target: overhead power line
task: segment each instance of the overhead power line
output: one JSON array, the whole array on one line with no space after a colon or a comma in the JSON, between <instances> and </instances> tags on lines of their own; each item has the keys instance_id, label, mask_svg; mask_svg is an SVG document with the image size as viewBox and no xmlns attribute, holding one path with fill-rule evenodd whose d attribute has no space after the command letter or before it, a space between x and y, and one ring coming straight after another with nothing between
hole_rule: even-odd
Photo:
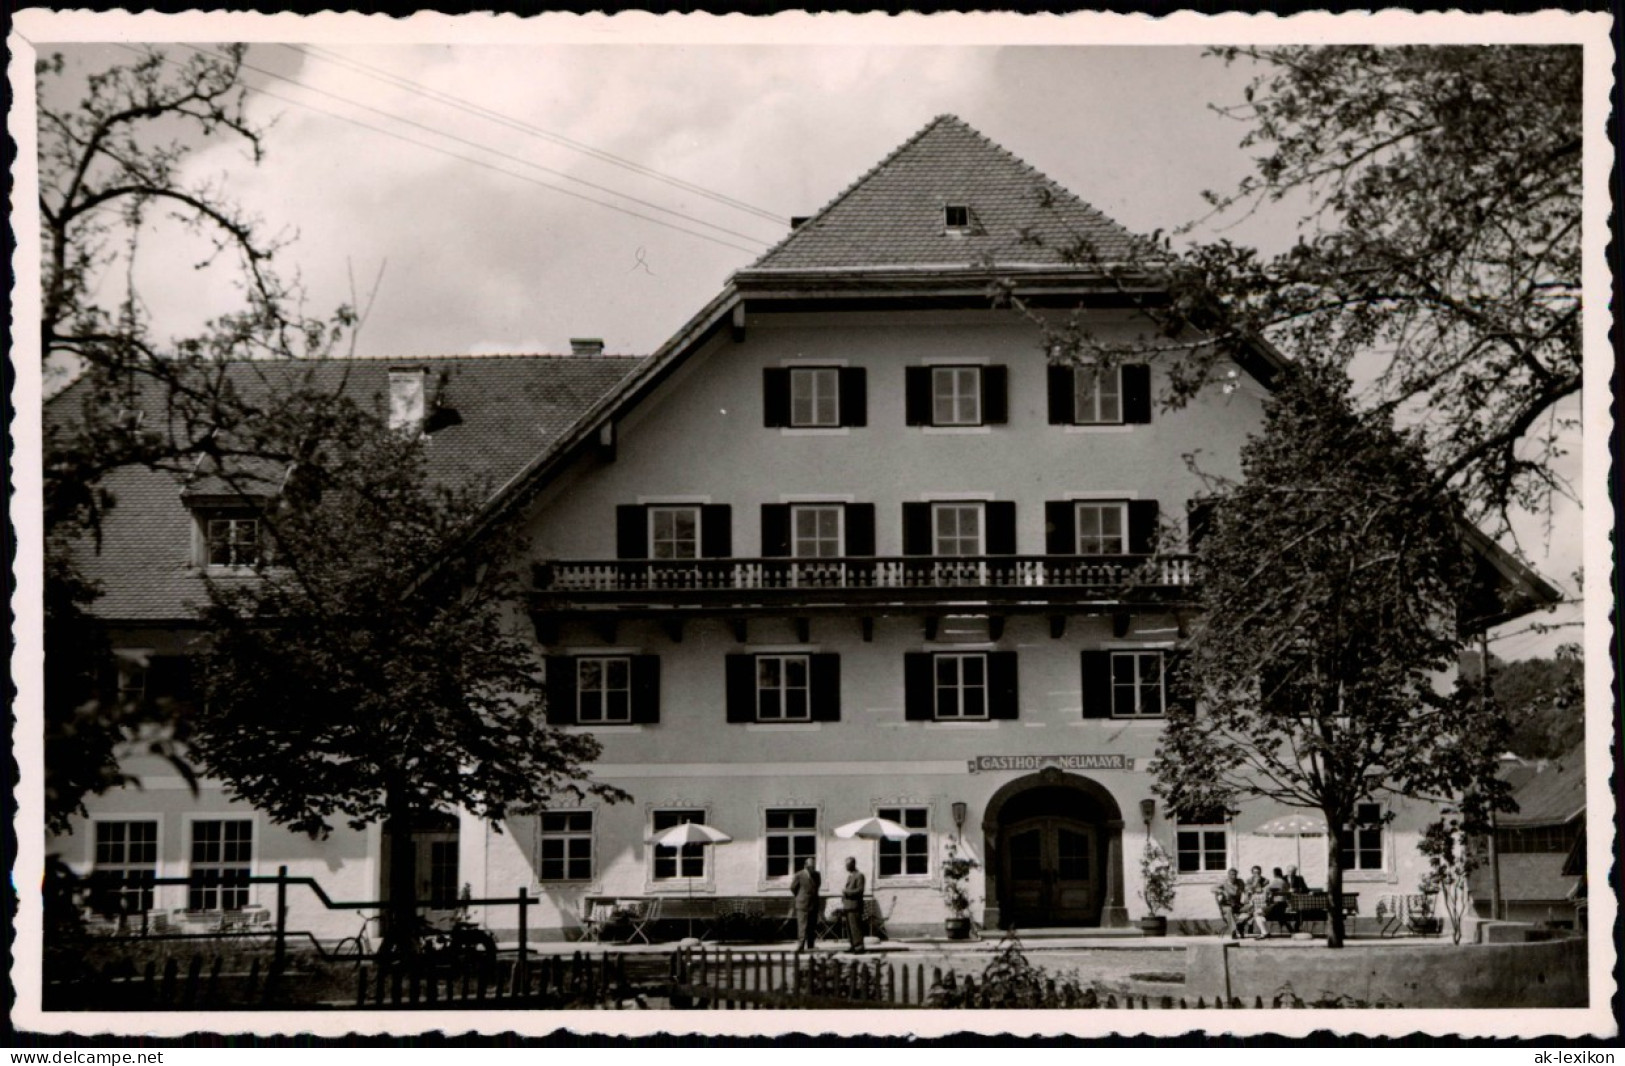
<instances>
[{"instance_id":1,"label":"overhead power line","mask_svg":"<svg viewBox=\"0 0 1625 1066\"><path fill-rule=\"evenodd\" d=\"M425 86L416 81L319 46L283 44L284 48L337 65L517 130L708 199L781 225L787 225L789 220L780 214L767 210L543 128L458 96Z\"/></svg>"}]
</instances>

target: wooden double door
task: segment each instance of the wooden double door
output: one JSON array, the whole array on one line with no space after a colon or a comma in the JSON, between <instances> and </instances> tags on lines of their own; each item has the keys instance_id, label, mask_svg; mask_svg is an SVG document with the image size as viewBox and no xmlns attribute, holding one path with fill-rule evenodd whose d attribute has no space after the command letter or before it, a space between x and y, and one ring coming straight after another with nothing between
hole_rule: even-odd
<instances>
[{"instance_id":1,"label":"wooden double door","mask_svg":"<svg viewBox=\"0 0 1625 1066\"><path fill-rule=\"evenodd\" d=\"M1005 904L1011 921L1017 928L1098 924L1100 914L1101 882L1097 849L1097 827L1092 823L1061 815L1047 815L1025 818L1000 827Z\"/></svg>"}]
</instances>

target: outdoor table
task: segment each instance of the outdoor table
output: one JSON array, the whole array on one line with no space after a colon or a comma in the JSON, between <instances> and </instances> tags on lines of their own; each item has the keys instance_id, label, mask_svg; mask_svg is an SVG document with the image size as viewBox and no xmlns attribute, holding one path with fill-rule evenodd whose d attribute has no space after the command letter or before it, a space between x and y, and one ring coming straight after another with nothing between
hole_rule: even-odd
<instances>
[{"instance_id":1,"label":"outdoor table","mask_svg":"<svg viewBox=\"0 0 1625 1066\"><path fill-rule=\"evenodd\" d=\"M1328 921L1331 910L1331 895L1325 892L1291 893L1287 901L1287 916L1289 921L1300 926L1305 923L1316 924ZM1355 917L1358 913L1358 893L1343 893L1343 912L1346 917Z\"/></svg>"}]
</instances>

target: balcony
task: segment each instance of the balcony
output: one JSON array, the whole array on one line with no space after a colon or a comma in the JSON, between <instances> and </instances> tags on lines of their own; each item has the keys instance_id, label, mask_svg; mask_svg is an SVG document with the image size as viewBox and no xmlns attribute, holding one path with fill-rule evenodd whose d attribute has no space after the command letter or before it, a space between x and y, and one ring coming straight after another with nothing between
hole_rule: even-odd
<instances>
[{"instance_id":1,"label":"balcony","mask_svg":"<svg viewBox=\"0 0 1625 1066\"><path fill-rule=\"evenodd\" d=\"M534 565L533 609L538 615L668 613L743 615L767 613L798 614L850 611L860 614L913 612L996 611L1003 613L1106 613L1141 607L1189 605L1194 599L1193 555L1034 556L971 556L967 557L759 558L660 560L551 560Z\"/></svg>"}]
</instances>

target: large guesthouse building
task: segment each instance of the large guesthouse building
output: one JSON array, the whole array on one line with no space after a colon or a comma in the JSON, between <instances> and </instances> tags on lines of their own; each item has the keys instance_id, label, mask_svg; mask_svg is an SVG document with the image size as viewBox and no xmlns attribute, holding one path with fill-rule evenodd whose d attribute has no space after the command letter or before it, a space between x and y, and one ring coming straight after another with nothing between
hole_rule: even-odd
<instances>
[{"instance_id":1,"label":"large guesthouse building","mask_svg":"<svg viewBox=\"0 0 1625 1066\"><path fill-rule=\"evenodd\" d=\"M658 351L641 360L606 356L584 341L573 356L356 361L348 387L393 397L413 429L431 434L433 457L495 484L489 516L523 529L533 587L521 609L546 663L551 724L594 734L603 747L593 775L630 793L630 803L573 802L493 828L454 810L419 833L416 866L426 896L538 896L527 924L541 936L573 936L591 898L787 897L791 874L808 857L830 872L854 856L894 936L942 930L941 863L950 849L975 857L973 917L991 927L1124 927L1144 913L1139 860L1149 836L1166 850L1178 872L1174 925L1215 920L1212 888L1229 867L1301 865L1311 884L1323 883L1326 837L1265 837L1253 830L1288 811L1262 802L1183 821L1156 805L1148 772L1197 600L1187 538L1204 471L1234 477L1280 358L1264 347L1242 355L1188 405L1166 406L1167 366L1157 360L1054 366L1035 322L988 297L998 278L1035 314L1085 314L1097 335L1132 343L1152 327L1137 309L1157 294L1128 267L1135 239L1107 218L950 115L937 118L745 269ZM160 765L131 757L146 787L94 798L89 819L50 846L79 868L129 876L291 872L316 878L333 899L378 899L390 858L377 827L310 842L207 784L196 797ZM161 683L165 664L206 638L189 619L204 571L232 564L242 510L161 474L126 472L93 570L128 685ZM1369 914L1378 895L1414 893L1425 869L1414 843L1432 808L1366 804L1354 825L1334 828L1348 887ZM1552 597L1551 588L1485 537L1469 534L1509 615ZM139 888L143 907L208 911L266 901L261 886ZM327 938L352 933L355 919L294 891L289 924ZM731 842L662 848L650 837L682 822L705 822ZM906 826L907 840L839 839L833 828L872 815ZM486 924L511 928L514 911L491 909ZM450 407L457 420L420 421Z\"/></svg>"}]
</instances>

